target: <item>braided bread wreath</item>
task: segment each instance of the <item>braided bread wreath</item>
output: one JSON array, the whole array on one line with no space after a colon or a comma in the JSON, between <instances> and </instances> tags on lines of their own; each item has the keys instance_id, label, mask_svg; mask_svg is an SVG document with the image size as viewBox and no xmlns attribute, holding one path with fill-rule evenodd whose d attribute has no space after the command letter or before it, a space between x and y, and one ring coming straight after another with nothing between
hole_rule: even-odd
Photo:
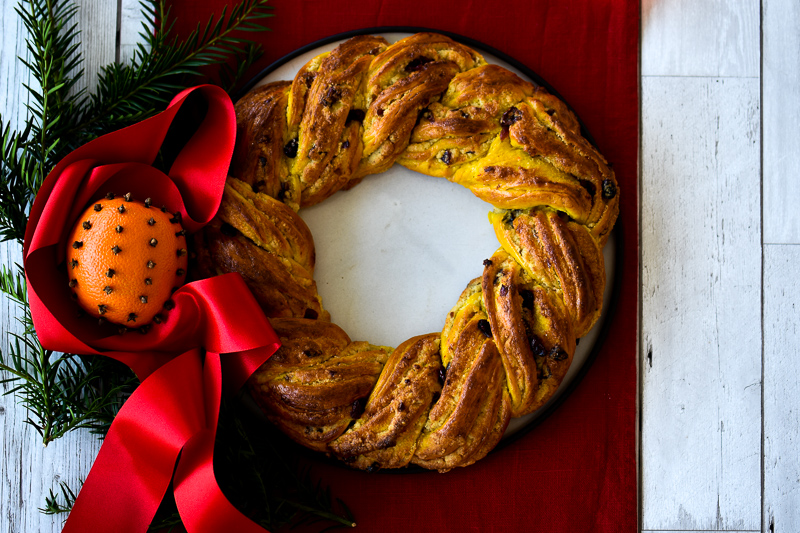
<instances>
[{"instance_id":1,"label":"braided bread wreath","mask_svg":"<svg viewBox=\"0 0 800 533\"><path fill-rule=\"evenodd\" d=\"M300 67L293 81L264 82L236 103L238 134L232 169L218 216L194 238L194 274L203 277L234 271L241 273L282 339L282 348L250 378L248 391L269 419L297 443L338 458L358 469L397 468L412 464L442 472L478 461L498 444L512 418L536 412L554 395L573 361L577 340L587 334L601 313L606 282L603 249L619 211L615 174L596 150L581 134L577 119L562 101L503 67L488 63L478 52L441 34L417 33L390 44L381 36L357 35ZM495 208L488 216L501 246L483 264L483 273L468 283L438 332L412 337L394 349L351 339L324 311L314 278L315 251L311 232L297 212L392 166L396 162L410 170L458 183Z\"/></svg>"}]
</instances>

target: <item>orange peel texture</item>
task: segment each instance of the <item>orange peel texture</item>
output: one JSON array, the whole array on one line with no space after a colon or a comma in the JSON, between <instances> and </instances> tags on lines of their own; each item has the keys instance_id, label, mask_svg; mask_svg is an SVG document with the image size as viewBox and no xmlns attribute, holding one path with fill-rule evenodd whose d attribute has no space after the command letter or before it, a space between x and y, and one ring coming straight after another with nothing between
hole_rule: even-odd
<instances>
[{"instance_id":1,"label":"orange peel texture","mask_svg":"<svg viewBox=\"0 0 800 533\"><path fill-rule=\"evenodd\" d=\"M133 200L128 193L120 198L110 194L93 204L83 212L69 236L66 257L69 285L79 305L91 316L128 327L138 327L163 320L162 310L171 306L171 293L185 282L187 267L187 245L179 213L172 214L165 209L151 206L149 199L144 202Z\"/></svg>"}]
</instances>

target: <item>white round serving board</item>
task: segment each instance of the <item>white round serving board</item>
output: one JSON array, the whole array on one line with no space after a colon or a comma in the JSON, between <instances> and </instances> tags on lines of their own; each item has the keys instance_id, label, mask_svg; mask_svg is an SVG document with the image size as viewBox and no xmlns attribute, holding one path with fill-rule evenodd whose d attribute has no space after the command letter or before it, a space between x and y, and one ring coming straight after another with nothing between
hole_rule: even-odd
<instances>
[{"instance_id":1,"label":"white round serving board","mask_svg":"<svg viewBox=\"0 0 800 533\"><path fill-rule=\"evenodd\" d=\"M487 215L494 207L475 196L467 189L441 178L432 178L395 165L386 172L369 176L351 190L338 192L320 204L298 211L312 232L316 249L315 279L324 308L330 312L332 321L344 329L353 340L365 340L373 344L395 347L413 336L441 331L447 315L470 280L482 275L484 261L500 247ZM553 398L538 411L511 421L505 434L506 438L531 423L566 390L588 358L599 336L604 315L578 344L571 367ZM279 80L290 80L312 58L336 47L345 39L320 46L291 59L262 78L256 86ZM612 292L616 239L613 231L604 251L606 272L604 311L608 309ZM523 72L479 49L487 62L500 65L533 82ZM379 33L391 43L410 35L406 33Z\"/></svg>"}]
</instances>

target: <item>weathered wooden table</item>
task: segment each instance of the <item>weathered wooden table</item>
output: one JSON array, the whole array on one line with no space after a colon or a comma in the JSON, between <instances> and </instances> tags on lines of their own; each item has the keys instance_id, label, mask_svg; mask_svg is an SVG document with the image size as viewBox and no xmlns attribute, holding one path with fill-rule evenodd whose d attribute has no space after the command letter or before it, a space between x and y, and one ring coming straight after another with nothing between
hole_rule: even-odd
<instances>
[{"instance_id":1,"label":"weathered wooden table","mask_svg":"<svg viewBox=\"0 0 800 533\"><path fill-rule=\"evenodd\" d=\"M800 344L800 282L795 274L800 257L800 134L800 2L791 0L642 0L640 209L641 217L641 297L639 361L640 391L640 526L643 531L727 531L800 532L800 459L795 441L800 437L800 394L794 389L800 374L800 361L793 361ZM37 434L23 422L27 414L12 395L0 397L0 533L60 531L61 520L38 513L48 490L64 479L74 486L86 475L100 446L88 433L75 432L43 449ZM137 0L80 0L80 27L89 87L98 65L127 59L140 31ZM15 56L25 56L23 28L14 11L16 0L1 0L2 48L0 52L0 104L4 119L23 119L26 73ZM0 298L0 339L14 326L13 306ZM0 261L6 265L21 260L16 246L0 246Z\"/></svg>"}]
</instances>

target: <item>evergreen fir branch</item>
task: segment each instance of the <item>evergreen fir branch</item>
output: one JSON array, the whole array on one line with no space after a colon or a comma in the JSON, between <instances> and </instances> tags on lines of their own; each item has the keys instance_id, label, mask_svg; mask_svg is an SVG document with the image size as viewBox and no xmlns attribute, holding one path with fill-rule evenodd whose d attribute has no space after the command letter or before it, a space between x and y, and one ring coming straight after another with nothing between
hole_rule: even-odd
<instances>
[{"instance_id":1,"label":"evergreen fir branch","mask_svg":"<svg viewBox=\"0 0 800 533\"><path fill-rule=\"evenodd\" d=\"M28 33L27 46L30 60L19 59L29 69L36 84L26 86L32 101L26 105L29 115L23 132L13 132L8 124L2 123L2 150L0 154L0 240L23 240L28 213L36 193L50 168L66 154L69 144L63 134L74 119L76 110L84 104L83 91L71 94L82 75L80 56L77 51L77 26L73 21L77 10L71 3L53 0L21 0L16 9Z\"/></svg>"},{"instance_id":2,"label":"evergreen fir branch","mask_svg":"<svg viewBox=\"0 0 800 533\"><path fill-rule=\"evenodd\" d=\"M0 241L15 240L22 243L27 222L27 214L34 197L25 177L29 175L29 169L36 173L36 164L26 150L31 130L30 123L22 133L11 131L11 124L4 124L0 115L0 128L2 128L2 138L0 148Z\"/></svg>"},{"instance_id":3,"label":"evergreen fir branch","mask_svg":"<svg viewBox=\"0 0 800 533\"><path fill-rule=\"evenodd\" d=\"M223 402L216 444L215 462L219 483L223 491L242 511L268 530L274 530L280 527L325 521L339 527L354 527L353 516L345 506L336 507L332 500L329 487L323 486L320 480L314 481L309 468L302 466L294 450L294 444L239 402Z\"/></svg>"},{"instance_id":4,"label":"evergreen fir branch","mask_svg":"<svg viewBox=\"0 0 800 533\"><path fill-rule=\"evenodd\" d=\"M78 31L74 20L77 9L71 2L54 0L21 0L16 10L28 32L27 47L31 59L23 61L39 86L26 86L32 98L28 106L29 118L24 132L15 132L0 119L2 142L0 153L0 239L22 242L30 206L47 173L67 153L93 137L153 115L160 111L174 94L188 85L187 75L195 81L205 67L221 63L242 55L240 64L255 61L258 48L233 34L237 30L263 30L262 20L270 15L265 0L245 0L218 18L211 17L203 29L199 27L181 42L170 35L172 23L163 0L142 4L145 11L158 13L159 31L151 34L144 25L150 49L140 46L129 66L113 64L105 68L96 94L88 98L83 91L73 92L83 74L77 41ZM11 383L29 412L28 423L37 428L45 444L72 429L86 427L103 434L125 397L135 386L136 381L131 372L109 359L54 353L43 348L35 335L25 295L12 291L17 278L3 267L3 288L25 312L21 321L25 333L12 335L7 351L0 345L0 368L10 375L3 383Z\"/></svg>"},{"instance_id":5,"label":"evergreen fir branch","mask_svg":"<svg viewBox=\"0 0 800 533\"><path fill-rule=\"evenodd\" d=\"M233 68L227 63L222 64L219 73L221 87L229 94L232 95L248 70L263 56L263 49L259 44L253 43L247 43L243 51L243 58L235 64L235 68Z\"/></svg>"},{"instance_id":6,"label":"evergreen fir branch","mask_svg":"<svg viewBox=\"0 0 800 533\"><path fill-rule=\"evenodd\" d=\"M16 9L28 33L27 47L31 60L21 60L30 70L36 85L25 85L31 96L31 103L27 104L29 117L26 129L18 134L0 120L3 131L0 171L0 240L23 240L27 216L34 197L45 177L55 164L71 151L94 138L152 116L161 111L176 93L199 81L208 67L219 66L228 86L232 87L259 56L260 47L235 35L237 31L267 31L262 21L272 16L266 0L245 0L227 12L227 6L218 18L212 17L182 41L173 35L171 18L163 0L142 1L143 14L152 19L155 13L159 30L154 32L143 23L144 44L139 44L129 65L113 64L103 67L95 94L87 96L84 90L73 91L83 75L77 39L79 34L74 20L77 9L71 2L52 0L21 0ZM236 71L231 70L227 63L238 65Z\"/></svg>"},{"instance_id":7,"label":"evergreen fir branch","mask_svg":"<svg viewBox=\"0 0 800 533\"><path fill-rule=\"evenodd\" d=\"M5 265L0 265L0 291L6 295L19 305L27 305L26 297L27 291L22 267L18 264L16 264L17 271L13 272Z\"/></svg>"},{"instance_id":8,"label":"evergreen fir branch","mask_svg":"<svg viewBox=\"0 0 800 533\"><path fill-rule=\"evenodd\" d=\"M174 531L185 532L182 521L176 507L169 514L163 515L157 514L152 523L148 528L148 531L155 533L170 533Z\"/></svg>"},{"instance_id":9,"label":"evergreen fir branch","mask_svg":"<svg viewBox=\"0 0 800 533\"><path fill-rule=\"evenodd\" d=\"M38 86L24 85L33 100L26 106L29 114L30 140L27 149L37 164L26 172L26 185L33 195L38 190L47 173L72 147L66 133L74 122L78 110L85 104L84 90L72 94L74 88L83 75L81 68L82 58L78 53L77 24L74 20L78 8L70 2L53 0L21 0L16 10L28 32L27 49L30 55L30 61L21 60L28 68Z\"/></svg>"},{"instance_id":10,"label":"evergreen fir branch","mask_svg":"<svg viewBox=\"0 0 800 533\"><path fill-rule=\"evenodd\" d=\"M211 16L204 27L200 25L184 39L179 41L173 34L171 18L163 0L149 4L142 1L143 14L151 17L156 11L159 24L157 31L148 34L146 26L142 36L146 38L146 44L138 44L129 65L114 64L104 68L99 78L97 91L91 96L87 107L74 126L75 132L87 140L94 137L147 118L164 108L175 94L203 77L208 67L218 66L233 60L238 64L255 53L250 42L235 36L236 31L263 31L268 29L259 21L271 16L266 0L244 0L229 10L226 5L219 17Z\"/></svg>"},{"instance_id":11,"label":"evergreen fir branch","mask_svg":"<svg viewBox=\"0 0 800 533\"><path fill-rule=\"evenodd\" d=\"M70 488L68 484L61 481L59 486L60 490L59 494L54 493L53 488L49 489L49 495L45 497L45 506L38 510L44 514L52 515L68 513L72 508L77 496L75 492Z\"/></svg>"},{"instance_id":12,"label":"evergreen fir branch","mask_svg":"<svg viewBox=\"0 0 800 533\"><path fill-rule=\"evenodd\" d=\"M10 376L0 381L12 386L3 394L16 394L29 415L25 422L36 429L45 445L74 429L87 428L93 433L104 434L124 401L132 392L138 382L133 374L121 365L103 357L86 357L73 354L63 354L44 349L34 334L12 334L13 340L9 343L8 358L0 351L0 370Z\"/></svg>"},{"instance_id":13,"label":"evergreen fir branch","mask_svg":"<svg viewBox=\"0 0 800 533\"><path fill-rule=\"evenodd\" d=\"M23 241L29 210L36 193L50 169L71 150L96 136L151 116L160 111L174 94L188 86L186 75L199 76L202 68L231 58L249 48L246 42L232 35L236 29L263 29L257 21L269 16L265 0L246 0L215 21L211 17L203 32L195 31L182 42L170 36L171 22L162 0L142 5L152 14L157 7L162 31L149 35L150 50L140 46L130 66L113 64L105 68L96 94L88 98L83 91L74 92L75 85L83 74L77 41L78 31L74 20L77 9L71 2L54 0L20 0L17 12L28 32L27 47L31 60L20 60L29 68L39 87L26 86L32 99L28 106L29 118L25 130L20 133L11 130L10 124L3 124L0 177L0 239ZM35 335L25 296L13 297L25 314L21 320L25 333L12 335L5 356L0 345L0 370L12 376L2 381L11 384L30 414L27 422L37 429L45 444L73 429L89 427L93 432L104 434L125 397L135 387L136 379L129 370L108 359L54 353L43 348ZM3 279L11 287L14 276L4 267Z\"/></svg>"},{"instance_id":14,"label":"evergreen fir branch","mask_svg":"<svg viewBox=\"0 0 800 533\"><path fill-rule=\"evenodd\" d=\"M11 333L6 355L0 349L0 370L7 375L0 382L11 386L4 394L16 394L28 412L27 423L36 429L45 445L74 429L86 428L95 433L104 434L124 401L133 391L138 381L131 371L122 364L108 358L59 353L44 349L35 334L30 309L27 305L27 291L21 267L14 274L4 265L0 265L0 288L23 312L19 319L21 333Z\"/></svg>"}]
</instances>

